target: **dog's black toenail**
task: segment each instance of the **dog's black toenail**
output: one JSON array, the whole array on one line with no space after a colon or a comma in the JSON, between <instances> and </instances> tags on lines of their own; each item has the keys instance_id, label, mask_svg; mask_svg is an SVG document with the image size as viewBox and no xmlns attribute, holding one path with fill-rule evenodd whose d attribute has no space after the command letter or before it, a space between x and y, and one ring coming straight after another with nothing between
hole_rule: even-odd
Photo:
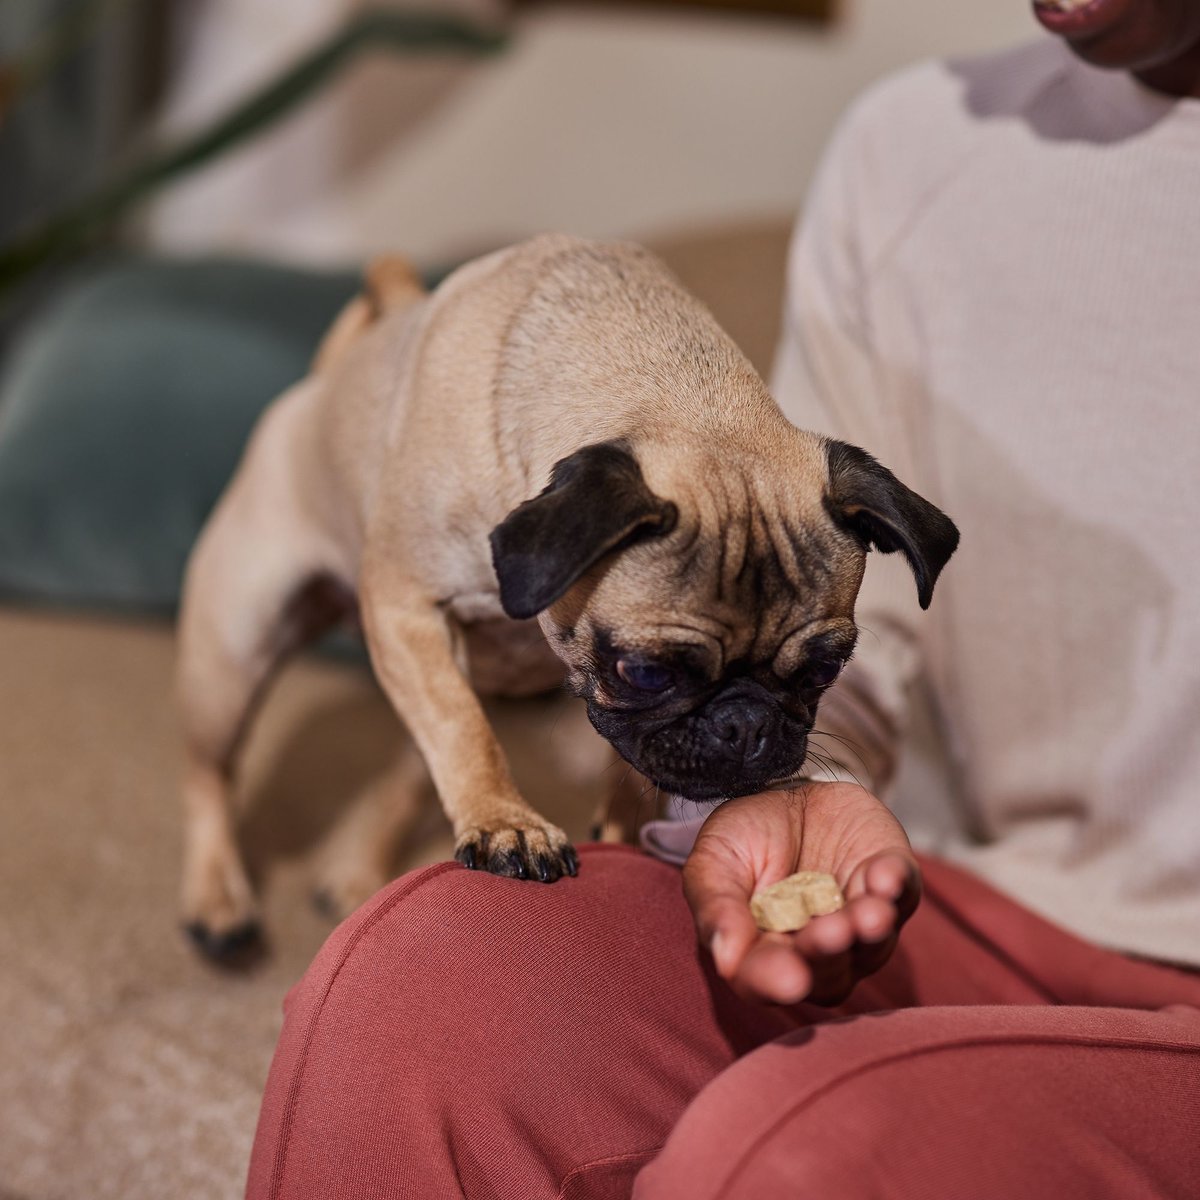
<instances>
[{"instance_id":1,"label":"dog's black toenail","mask_svg":"<svg viewBox=\"0 0 1200 1200\"><path fill-rule=\"evenodd\" d=\"M472 842L457 850L455 856L457 860L469 870L476 870L478 866L476 852L476 847Z\"/></svg>"},{"instance_id":2,"label":"dog's black toenail","mask_svg":"<svg viewBox=\"0 0 1200 1200\"><path fill-rule=\"evenodd\" d=\"M543 855L538 855L536 859L537 876L541 882L546 883L552 882L559 877L557 873L553 871L551 862Z\"/></svg>"},{"instance_id":3,"label":"dog's black toenail","mask_svg":"<svg viewBox=\"0 0 1200 1200\"><path fill-rule=\"evenodd\" d=\"M578 872L578 858L575 849L570 846L565 846L561 852L561 857L568 875L575 877Z\"/></svg>"},{"instance_id":4,"label":"dog's black toenail","mask_svg":"<svg viewBox=\"0 0 1200 1200\"><path fill-rule=\"evenodd\" d=\"M489 856L486 862L486 868L489 873L504 877L523 879L528 878L528 873L526 865L520 854L514 850L505 852L497 850Z\"/></svg>"}]
</instances>

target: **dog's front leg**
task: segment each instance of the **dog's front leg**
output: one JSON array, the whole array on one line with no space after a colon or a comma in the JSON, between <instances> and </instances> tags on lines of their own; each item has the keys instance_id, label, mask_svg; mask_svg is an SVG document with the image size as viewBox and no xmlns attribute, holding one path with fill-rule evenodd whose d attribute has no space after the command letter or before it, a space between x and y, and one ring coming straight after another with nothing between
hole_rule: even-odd
<instances>
[{"instance_id":1,"label":"dog's front leg","mask_svg":"<svg viewBox=\"0 0 1200 1200\"><path fill-rule=\"evenodd\" d=\"M367 643L378 680L422 752L456 837L455 857L470 868L484 868L495 874L550 882L577 871L577 857L564 832L538 815L519 795L502 750L466 674L460 632L449 613L421 589L391 577L384 588L363 585L362 612Z\"/></svg>"}]
</instances>

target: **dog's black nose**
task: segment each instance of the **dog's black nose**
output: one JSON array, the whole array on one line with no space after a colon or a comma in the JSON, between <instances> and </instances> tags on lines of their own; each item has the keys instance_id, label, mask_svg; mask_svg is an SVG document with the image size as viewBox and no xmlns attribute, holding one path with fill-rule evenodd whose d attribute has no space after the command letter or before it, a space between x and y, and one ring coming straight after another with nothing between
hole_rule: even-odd
<instances>
[{"instance_id":1,"label":"dog's black nose","mask_svg":"<svg viewBox=\"0 0 1200 1200\"><path fill-rule=\"evenodd\" d=\"M711 714L710 728L721 752L730 759L741 764L752 764L764 754L770 742L775 720L775 711L767 704L739 697L722 705Z\"/></svg>"}]
</instances>

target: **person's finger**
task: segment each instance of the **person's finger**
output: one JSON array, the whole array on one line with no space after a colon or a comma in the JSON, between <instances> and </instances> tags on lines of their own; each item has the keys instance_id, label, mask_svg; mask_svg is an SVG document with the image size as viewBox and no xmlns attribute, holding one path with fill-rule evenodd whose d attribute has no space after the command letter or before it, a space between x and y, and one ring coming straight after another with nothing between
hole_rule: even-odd
<instances>
[{"instance_id":1,"label":"person's finger","mask_svg":"<svg viewBox=\"0 0 1200 1200\"><path fill-rule=\"evenodd\" d=\"M795 1004L806 998L811 991L813 980L812 970L796 953L785 935L766 934L759 938L743 959L732 982L739 992L781 1004Z\"/></svg>"},{"instance_id":2,"label":"person's finger","mask_svg":"<svg viewBox=\"0 0 1200 1200\"><path fill-rule=\"evenodd\" d=\"M863 895L838 912L815 918L802 930L793 935L793 944L812 972L813 982L808 999L814 1004L835 1005L846 999L858 981L877 970L887 961L896 943L896 912L893 905L877 896Z\"/></svg>"},{"instance_id":3,"label":"person's finger","mask_svg":"<svg viewBox=\"0 0 1200 1200\"><path fill-rule=\"evenodd\" d=\"M897 927L897 911L894 904L878 896L872 895L865 895L851 903L845 911L854 929L854 939L856 943L877 943L888 937Z\"/></svg>"},{"instance_id":4,"label":"person's finger","mask_svg":"<svg viewBox=\"0 0 1200 1200\"><path fill-rule=\"evenodd\" d=\"M837 912L813 918L805 927L793 935L793 941L798 952L808 959L828 957L846 952L858 942L877 942L887 937L895 926L896 916L894 907L887 901L875 896L863 895Z\"/></svg>"},{"instance_id":5,"label":"person's finger","mask_svg":"<svg viewBox=\"0 0 1200 1200\"><path fill-rule=\"evenodd\" d=\"M752 884L742 879L736 865L720 859L694 857L685 867L683 877L685 895L692 910L700 941L711 951L718 972L723 978L730 979L760 934L748 905Z\"/></svg>"},{"instance_id":6,"label":"person's finger","mask_svg":"<svg viewBox=\"0 0 1200 1200\"><path fill-rule=\"evenodd\" d=\"M809 999L812 1003L829 1006L839 1004L847 998L859 981L876 972L888 961L898 941L894 910L879 898L865 897L858 902L866 922L872 931L870 939L856 938L847 951L824 957L811 957L807 959L814 980ZM881 915L869 906L879 905L890 911ZM881 937L874 937L876 927L885 930Z\"/></svg>"},{"instance_id":7,"label":"person's finger","mask_svg":"<svg viewBox=\"0 0 1200 1200\"><path fill-rule=\"evenodd\" d=\"M727 979L736 972L742 960L750 950L760 933L744 898L725 895L711 897L695 910L696 922L701 940L711 952L719 974Z\"/></svg>"},{"instance_id":8,"label":"person's finger","mask_svg":"<svg viewBox=\"0 0 1200 1200\"><path fill-rule=\"evenodd\" d=\"M870 894L894 901L898 899L908 884L910 873L910 865L907 860L897 854L888 853L871 859L866 865L864 872L865 890Z\"/></svg>"},{"instance_id":9,"label":"person's finger","mask_svg":"<svg viewBox=\"0 0 1200 1200\"><path fill-rule=\"evenodd\" d=\"M896 856L884 856L867 864L866 883L868 892L873 895L884 896L891 900L896 912L895 926L897 930L912 916L920 902L922 887L920 870L915 861ZM897 875L900 881L897 887Z\"/></svg>"},{"instance_id":10,"label":"person's finger","mask_svg":"<svg viewBox=\"0 0 1200 1200\"><path fill-rule=\"evenodd\" d=\"M849 901L864 895L878 896L895 904L900 925L911 916L919 901L921 889L920 870L914 858L898 852L888 851L868 859L854 871L845 888L845 895Z\"/></svg>"},{"instance_id":11,"label":"person's finger","mask_svg":"<svg viewBox=\"0 0 1200 1200\"><path fill-rule=\"evenodd\" d=\"M828 957L848 951L855 940L855 927L849 912L844 910L814 918L793 935L793 942L798 952L808 959Z\"/></svg>"}]
</instances>

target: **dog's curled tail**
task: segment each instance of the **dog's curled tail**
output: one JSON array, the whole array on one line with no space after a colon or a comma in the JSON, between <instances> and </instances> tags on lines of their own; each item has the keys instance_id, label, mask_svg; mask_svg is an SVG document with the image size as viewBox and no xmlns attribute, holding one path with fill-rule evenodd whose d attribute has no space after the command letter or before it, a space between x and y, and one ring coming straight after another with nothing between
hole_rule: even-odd
<instances>
[{"instance_id":1,"label":"dog's curled tail","mask_svg":"<svg viewBox=\"0 0 1200 1200\"><path fill-rule=\"evenodd\" d=\"M321 373L339 360L350 346L372 325L386 314L412 304L426 295L426 289L417 271L405 257L398 255L382 255L372 260L366 267L363 293L351 300L341 311L319 345L312 364L313 373Z\"/></svg>"},{"instance_id":2,"label":"dog's curled tail","mask_svg":"<svg viewBox=\"0 0 1200 1200\"><path fill-rule=\"evenodd\" d=\"M419 274L407 258L399 255L383 255L371 261L365 270L366 296L376 317L399 307L405 307L426 294L426 290Z\"/></svg>"}]
</instances>

